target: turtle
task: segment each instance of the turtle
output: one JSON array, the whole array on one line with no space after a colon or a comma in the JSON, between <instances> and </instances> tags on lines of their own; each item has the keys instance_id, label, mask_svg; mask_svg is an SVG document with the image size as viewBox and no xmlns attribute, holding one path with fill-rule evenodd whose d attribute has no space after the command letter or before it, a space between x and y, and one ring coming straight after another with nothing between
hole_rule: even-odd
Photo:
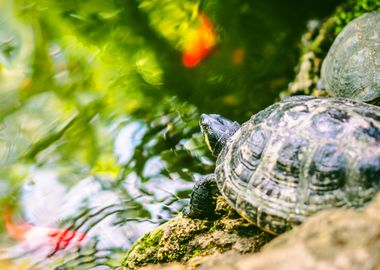
<instances>
[{"instance_id":1,"label":"turtle","mask_svg":"<svg viewBox=\"0 0 380 270\"><path fill-rule=\"evenodd\" d=\"M325 89L330 96L335 97L342 97L367 102L379 103L380 91L380 11L375 11L364 14L347 24L335 39L326 56L322 64L320 86Z\"/></svg>"},{"instance_id":2,"label":"turtle","mask_svg":"<svg viewBox=\"0 0 380 270\"><path fill-rule=\"evenodd\" d=\"M374 105L342 98L303 96L292 96L272 105L254 115L242 125L216 114L201 114L200 126L205 140L213 155L217 157L215 172L199 178L194 186L188 207L184 210L184 216L192 218L210 218L214 212L216 191L220 192L229 203L240 215L266 232L277 235L289 230L305 221L311 215L321 210L331 208L360 208L369 202L380 189L380 108Z\"/></svg>"}]
</instances>

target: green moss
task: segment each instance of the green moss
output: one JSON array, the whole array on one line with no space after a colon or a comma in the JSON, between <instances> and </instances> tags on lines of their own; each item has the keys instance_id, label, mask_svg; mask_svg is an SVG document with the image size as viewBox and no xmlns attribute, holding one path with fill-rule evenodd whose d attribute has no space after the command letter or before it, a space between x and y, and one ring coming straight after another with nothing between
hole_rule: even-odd
<instances>
[{"instance_id":1,"label":"green moss","mask_svg":"<svg viewBox=\"0 0 380 270\"><path fill-rule=\"evenodd\" d=\"M163 235L163 232L160 230L154 230L151 232L146 234L134 243L134 244L129 250L126 255L123 265L127 266L128 268L133 269L138 266L149 264L155 264L159 262L156 255ZM129 260L130 256L134 258L134 260Z\"/></svg>"},{"instance_id":2,"label":"green moss","mask_svg":"<svg viewBox=\"0 0 380 270\"><path fill-rule=\"evenodd\" d=\"M206 249L210 249L216 246L212 243L209 243L206 247Z\"/></svg>"},{"instance_id":3,"label":"green moss","mask_svg":"<svg viewBox=\"0 0 380 270\"><path fill-rule=\"evenodd\" d=\"M138 253L142 254L146 253L146 249L151 248L157 248L162 237L162 231L159 231L155 233L149 233L142 238L141 241L142 245L138 246L137 251Z\"/></svg>"},{"instance_id":4,"label":"green moss","mask_svg":"<svg viewBox=\"0 0 380 270\"><path fill-rule=\"evenodd\" d=\"M315 53L317 57L324 57L337 35L341 32L344 27L354 19L362 15L367 12L371 12L380 8L380 0L352 0L340 6L338 6L330 18L327 19L322 25L319 32L312 41L309 46L304 46L303 53L311 51Z\"/></svg>"},{"instance_id":5,"label":"green moss","mask_svg":"<svg viewBox=\"0 0 380 270\"><path fill-rule=\"evenodd\" d=\"M180 244L179 247L171 252L164 252L160 258L160 263L163 263L175 261L179 261L183 257L186 252L188 252L188 248L187 244Z\"/></svg>"},{"instance_id":6,"label":"green moss","mask_svg":"<svg viewBox=\"0 0 380 270\"><path fill-rule=\"evenodd\" d=\"M205 220L184 218L180 216L162 225L138 240L131 248L122 264L129 269L134 269L149 264L161 264L175 261L187 264L188 260L204 257L212 254L216 251L222 253L229 250L234 250L243 253L257 252L264 244L272 239L272 237L262 232L239 216L236 212L233 211L223 197L219 196L217 202L217 207L220 218L213 220Z\"/></svg>"},{"instance_id":7,"label":"green moss","mask_svg":"<svg viewBox=\"0 0 380 270\"><path fill-rule=\"evenodd\" d=\"M336 21L335 32L336 36L344 27L346 25L354 19L358 17L367 12L370 12L376 10L380 8L380 0L360 0L358 1L349 1L348 4L341 7L337 10L336 15L334 18Z\"/></svg>"},{"instance_id":8,"label":"green moss","mask_svg":"<svg viewBox=\"0 0 380 270\"><path fill-rule=\"evenodd\" d=\"M211 233L218 231L218 229L221 229L217 227L219 227L219 224L216 222L215 221L209 229L208 232Z\"/></svg>"},{"instance_id":9,"label":"green moss","mask_svg":"<svg viewBox=\"0 0 380 270\"><path fill-rule=\"evenodd\" d=\"M191 258L201 255L199 254L201 253L199 249L194 249L192 252Z\"/></svg>"}]
</instances>

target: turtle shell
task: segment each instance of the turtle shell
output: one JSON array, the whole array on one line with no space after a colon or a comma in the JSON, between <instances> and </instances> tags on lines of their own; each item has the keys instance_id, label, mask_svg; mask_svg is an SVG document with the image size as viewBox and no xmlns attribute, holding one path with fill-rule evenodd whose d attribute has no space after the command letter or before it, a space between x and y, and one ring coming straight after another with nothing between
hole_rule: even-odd
<instances>
[{"instance_id":1,"label":"turtle shell","mask_svg":"<svg viewBox=\"0 0 380 270\"><path fill-rule=\"evenodd\" d=\"M307 217L320 210L333 207L358 208L369 202L380 188L380 107L347 99L337 98L294 97L273 105L253 116L230 138L217 159L216 176L218 188L227 200L241 215L261 228L276 234L281 233L304 221Z\"/></svg>"},{"instance_id":2,"label":"turtle shell","mask_svg":"<svg viewBox=\"0 0 380 270\"><path fill-rule=\"evenodd\" d=\"M348 24L336 38L327 55L323 62L321 70L321 77L323 85L331 96L338 97L344 97L367 102L374 100L380 96L380 11L374 11L363 15L355 19Z\"/></svg>"}]
</instances>

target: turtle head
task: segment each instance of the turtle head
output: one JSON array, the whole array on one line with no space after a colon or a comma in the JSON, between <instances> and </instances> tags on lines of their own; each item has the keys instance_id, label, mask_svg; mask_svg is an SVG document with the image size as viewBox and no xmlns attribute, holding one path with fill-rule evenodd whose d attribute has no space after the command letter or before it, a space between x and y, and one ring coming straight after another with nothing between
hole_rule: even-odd
<instances>
[{"instance_id":1,"label":"turtle head","mask_svg":"<svg viewBox=\"0 0 380 270\"><path fill-rule=\"evenodd\" d=\"M200 120L199 124L204 137L206 143L208 147L214 156L218 155L226 143L227 139L233 135L241 126L237 123L225 118L217 114L202 114Z\"/></svg>"}]
</instances>

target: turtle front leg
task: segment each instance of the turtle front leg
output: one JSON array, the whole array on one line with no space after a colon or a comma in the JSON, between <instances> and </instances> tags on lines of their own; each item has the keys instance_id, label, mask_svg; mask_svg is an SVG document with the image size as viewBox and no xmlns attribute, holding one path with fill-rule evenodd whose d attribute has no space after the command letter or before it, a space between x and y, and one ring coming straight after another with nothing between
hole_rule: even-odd
<instances>
[{"instance_id":1,"label":"turtle front leg","mask_svg":"<svg viewBox=\"0 0 380 270\"><path fill-rule=\"evenodd\" d=\"M215 214L216 198L217 193L218 195L218 190L215 178L215 174L210 174L200 178L194 185L190 200L189 206L186 207L183 212L184 216L192 218L202 218L211 217Z\"/></svg>"}]
</instances>

